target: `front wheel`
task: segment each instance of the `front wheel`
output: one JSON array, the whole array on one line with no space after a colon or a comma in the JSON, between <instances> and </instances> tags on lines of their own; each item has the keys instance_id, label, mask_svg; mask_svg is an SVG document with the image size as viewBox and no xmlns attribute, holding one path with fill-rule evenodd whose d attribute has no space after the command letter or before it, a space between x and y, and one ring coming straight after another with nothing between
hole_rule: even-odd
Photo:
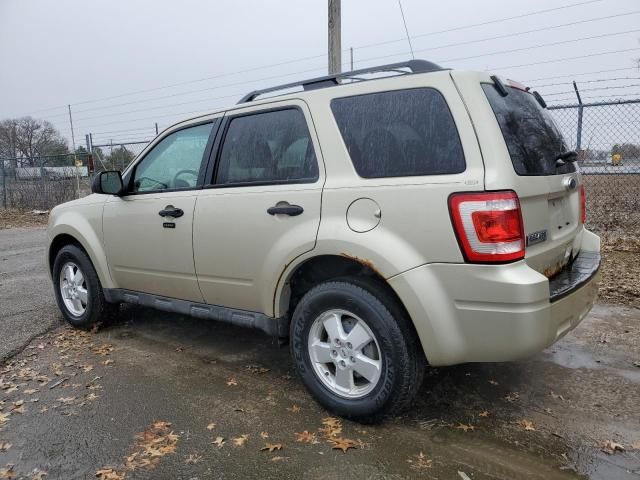
<instances>
[{"instance_id":1,"label":"front wheel","mask_svg":"<svg viewBox=\"0 0 640 480\"><path fill-rule=\"evenodd\" d=\"M75 245L66 245L57 253L53 267L53 281L56 300L61 311L66 320L72 325L79 328L90 328L95 325L106 321L114 314L118 307L116 305L107 303L99 279L90 259L84 251Z\"/></svg>"},{"instance_id":2,"label":"front wheel","mask_svg":"<svg viewBox=\"0 0 640 480\"><path fill-rule=\"evenodd\" d=\"M347 280L322 283L311 290L300 300L293 315L291 327L291 352L298 372L306 386L319 403L336 414L361 421L375 421L386 415L396 414L411 404L421 384L425 362L409 320L390 295L373 285L361 284Z\"/></svg>"}]
</instances>

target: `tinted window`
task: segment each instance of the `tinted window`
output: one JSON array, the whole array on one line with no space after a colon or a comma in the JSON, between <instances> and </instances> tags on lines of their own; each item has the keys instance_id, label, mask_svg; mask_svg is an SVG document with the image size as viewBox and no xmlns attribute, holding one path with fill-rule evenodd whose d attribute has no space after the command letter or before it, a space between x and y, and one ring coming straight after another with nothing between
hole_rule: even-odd
<instances>
[{"instance_id":1,"label":"tinted window","mask_svg":"<svg viewBox=\"0 0 640 480\"><path fill-rule=\"evenodd\" d=\"M466 168L461 144L452 116L442 95L434 89L422 88L378 93L335 99L331 103L331 108L356 171L362 177L371 178L461 173Z\"/></svg>"},{"instance_id":2,"label":"tinted window","mask_svg":"<svg viewBox=\"0 0 640 480\"><path fill-rule=\"evenodd\" d=\"M133 190L139 192L163 190L181 188L192 188L196 186L202 163L204 153L212 127L211 123L180 130L169 135L159 142L141 161L136 167L133 180Z\"/></svg>"},{"instance_id":3,"label":"tinted window","mask_svg":"<svg viewBox=\"0 0 640 480\"><path fill-rule=\"evenodd\" d=\"M225 137L220 156L216 183L221 184L248 183L262 182L315 181L318 176L317 160L303 113L297 109L286 109L236 117L231 120Z\"/></svg>"},{"instance_id":4,"label":"tinted window","mask_svg":"<svg viewBox=\"0 0 640 480\"><path fill-rule=\"evenodd\" d=\"M520 175L547 175L560 174L575 171L575 167L572 163L568 163L563 167L556 170L555 161L560 153L567 151L567 147L559 130L556 126L547 110L543 109L532 94L519 89L507 87L509 94L503 98L492 84L483 84L482 87L496 116L511 158L514 169Z\"/></svg>"}]
</instances>

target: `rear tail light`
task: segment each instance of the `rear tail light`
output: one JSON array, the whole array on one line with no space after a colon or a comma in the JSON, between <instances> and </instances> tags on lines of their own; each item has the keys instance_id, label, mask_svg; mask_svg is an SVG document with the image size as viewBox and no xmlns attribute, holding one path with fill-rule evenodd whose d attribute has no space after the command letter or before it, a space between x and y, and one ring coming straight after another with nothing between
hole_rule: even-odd
<instances>
[{"instance_id":1,"label":"rear tail light","mask_svg":"<svg viewBox=\"0 0 640 480\"><path fill-rule=\"evenodd\" d=\"M449 199L449 207L453 225L459 243L465 258L468 262L485 263L497 262L499 263L515 261L524 258L525 246L522 216L519 201L516 193L512 191L495 192L461 193L451 195Z\"/></svg>"},{"instance_id":2,"label":"rear tail light","mask_svg":"<svg viewBox=\"0 0 640 480\"><path fill-rule=\"evenodd\" d=\"M584 184L582 184L579 189L580 195L580 220L582 224L584 224L586 219L586 200L585 193Z\"/></svg>"}]
</instances>

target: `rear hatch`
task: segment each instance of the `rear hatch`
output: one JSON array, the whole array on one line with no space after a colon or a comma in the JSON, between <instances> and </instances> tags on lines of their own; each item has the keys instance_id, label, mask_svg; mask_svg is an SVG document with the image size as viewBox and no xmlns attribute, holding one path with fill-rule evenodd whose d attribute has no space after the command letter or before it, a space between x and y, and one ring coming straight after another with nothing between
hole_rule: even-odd
<instances>
[{"instance_id":1,"label":"rear hatch","mask_svg":"<svg viewBox=\"0 0 640 480\"><path fill-rule=\"evenodd\" d=\"M479 138L485 164L485 190L514 190L518 195L522 212L526 244L525 259L529 266L551 278L579 254L583 225L581 199L582 180L575 163L568 161L558 161L558 157L569 152L567 144L548 110L543 107L544 101L514 82L494 80L487 74L464 75L459 79L454 71L452 75L468 105Z\"/></svg>"}]
</instances>

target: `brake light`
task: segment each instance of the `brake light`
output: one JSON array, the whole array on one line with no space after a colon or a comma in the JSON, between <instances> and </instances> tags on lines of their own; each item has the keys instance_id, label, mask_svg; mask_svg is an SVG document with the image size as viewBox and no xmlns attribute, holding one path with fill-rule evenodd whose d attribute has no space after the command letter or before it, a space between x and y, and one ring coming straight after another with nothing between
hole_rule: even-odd
<instances>
[{"instance_id":1,"label":"brake light","mask_svg":"<svg viewBox=\"0 0 640 480\"><path fill-rule=\"evenodd\" d=\"M586 200L585 193L584 184L581 184L579 189L580 195L580 220L582 224L584 224L586 219Z\"/></svg>"},{"instance_id":2,"label":"brake light","mask_svg":"<svg viewBox=\"0 0 640 480\"><path fill-rule=\"evenodd\" d=\"M516 261L524 258L525 249L523 223L519 200L516 193L512 191L495 192L461 193L451 195L449 199L450 214L456 235L464 256L468 262L483 263Z\"/></svg>"}]
</instances>

